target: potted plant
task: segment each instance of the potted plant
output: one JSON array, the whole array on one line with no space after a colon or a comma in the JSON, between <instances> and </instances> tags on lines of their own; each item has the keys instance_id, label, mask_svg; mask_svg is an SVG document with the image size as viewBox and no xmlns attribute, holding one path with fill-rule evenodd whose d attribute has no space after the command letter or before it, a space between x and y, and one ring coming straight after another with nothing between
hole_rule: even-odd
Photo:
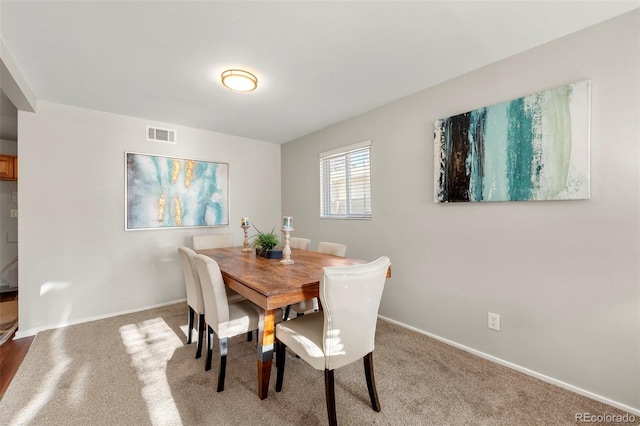
<instances>
[{"instance_id":1,"label":"potted plant","mask_svg":"<svg viewBox=\"0 0 640 426\"><path fill-rule=\"evenodd\" d=\"M262 233L254 224L254 227L259 234L253 236L254 240L253 240L252 244L256 249L256 255L271 259L276 258L282 258L282 250L278 248L280 243L280 242L276 234L274 233L275 227L268 233Z\"/></svg>"}]
</instances>

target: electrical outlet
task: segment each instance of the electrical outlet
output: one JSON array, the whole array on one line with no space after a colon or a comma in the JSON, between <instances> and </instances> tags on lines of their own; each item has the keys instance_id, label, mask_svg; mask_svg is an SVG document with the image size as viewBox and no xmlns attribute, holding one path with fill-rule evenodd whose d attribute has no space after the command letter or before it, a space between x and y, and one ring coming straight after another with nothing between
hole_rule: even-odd
<instances>
[{"instance_id":1,"label":"electrical outlet","mask_svg":"<svg viewBox=\"0 0 640 426\"><path fill-rule=\"evenodd\" d=\"M18 210L16 209L11 209L10 212L10 217L15 218L19 217L18 216Z\"/></svg>"},{"instance_id":2,"label":"electrical outlet","mask_svg":"<svg viewBox=\"0 0 640 426\"><path fill-rule=\"evenodd\" d=\"M498 331L500 331L500 315L489 312L488 315L488 328Z\"/></svg>"}]
</instances>

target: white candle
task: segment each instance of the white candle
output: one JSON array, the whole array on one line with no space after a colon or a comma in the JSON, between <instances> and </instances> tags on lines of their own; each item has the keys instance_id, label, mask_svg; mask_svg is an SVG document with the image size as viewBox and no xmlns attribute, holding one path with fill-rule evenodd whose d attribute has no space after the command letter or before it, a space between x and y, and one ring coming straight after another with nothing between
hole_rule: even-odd
<instances>
[{"instance_id":1,"label":"white candle","mask_svg":"<svg viewBox=\"0 0 640 426\"><path fill-rule=\"evenodd\" d=\"M284 216L283 219L283 227L284 229L288 229L292 228L292 217L286 216Z\"/></svg>"}]
</instances>

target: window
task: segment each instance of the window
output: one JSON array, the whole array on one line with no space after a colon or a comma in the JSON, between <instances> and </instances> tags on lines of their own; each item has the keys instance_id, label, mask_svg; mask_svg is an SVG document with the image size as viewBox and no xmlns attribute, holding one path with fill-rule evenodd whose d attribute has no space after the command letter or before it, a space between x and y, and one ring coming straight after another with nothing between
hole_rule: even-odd
<instances>
[{"instance_id":1,"label":"window","mask_svg":"<svg viewBox=\"0 0 640 426\"><path fill-rule=\"evenodd\" d=\"M321 195L320 210L321 218L362 219L371 219L370 170L370 161L371 141L363 142L320 154L320 189Z\"/></svg>"}]
</instances>

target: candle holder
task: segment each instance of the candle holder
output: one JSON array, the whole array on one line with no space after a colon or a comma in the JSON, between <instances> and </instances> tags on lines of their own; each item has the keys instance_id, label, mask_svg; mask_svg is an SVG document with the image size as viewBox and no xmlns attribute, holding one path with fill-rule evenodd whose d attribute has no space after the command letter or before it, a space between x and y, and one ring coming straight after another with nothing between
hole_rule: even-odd
<instances>
[{"instance_id":1,"label":"candle holder","mask_svg":"<svg viewBox=\"0 0 640 426\"><path fill-rule=\"evenodd\" d=\"M241 252L246 253L251 252L252 250L249 245L248 236L248 230L250 226L251 225L245 224L247 225L241 225L242 229L243 227L244 235L243 247L241 251Z\"/></svg>"},{"instance_id":2,"label":"candle holder","mask_svg":"<svg viewBox=\"0 0 640 426\"><path fill-rule=\"evenodd\" d=\"M284 216L283 219L283 224L282 228L285 229L291 229L293 228L292 217L288 216Z\"/></svg>"},{"instance_id":3,"label":"candle holder","mask_svg":"<svg viewBox=\"0 0 640 426\"><path fill-rule=\"evenodd\" d=\"M288 227L286 228L282 228L281 231L283 235L284 242L283 255L283 259L279 262L286 265L290 264L294 264L294 261L290 258L291 254L290 241L290 234L295 229Z\"/></svg>"}]
</instances>

